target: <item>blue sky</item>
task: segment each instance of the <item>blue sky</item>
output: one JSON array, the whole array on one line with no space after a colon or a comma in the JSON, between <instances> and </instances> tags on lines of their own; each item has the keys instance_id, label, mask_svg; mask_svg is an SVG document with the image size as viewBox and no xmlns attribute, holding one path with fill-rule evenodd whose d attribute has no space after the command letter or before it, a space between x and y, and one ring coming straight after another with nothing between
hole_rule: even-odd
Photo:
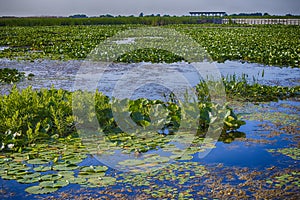
<instances>
[{"instance_id":1,"label":"blue sky","mask_svg":"<svg viewBox=\"0 0 300 200\"><path fill-rule=\"evenodd\" d=\"M157 14L184 15L188 15L189 11L224 11L230 14L244 12L268 12L269 14L284 15L289 13L293 14L300 15L300 0L0 0L0 16L40 16L45 15L68 16L74 14L86 14L90 16L97 16L102 14L123 15L134 15L138 16L142 11L145 14Z\"/></svg>"}]
</instances>

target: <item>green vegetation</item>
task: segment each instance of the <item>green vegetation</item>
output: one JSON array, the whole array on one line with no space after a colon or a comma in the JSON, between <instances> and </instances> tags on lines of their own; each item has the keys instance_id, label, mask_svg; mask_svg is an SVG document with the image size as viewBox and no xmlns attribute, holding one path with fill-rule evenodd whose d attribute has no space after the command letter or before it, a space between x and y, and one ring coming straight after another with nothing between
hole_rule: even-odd
<instances>
[{"instance_id":1,"label":"green vegetation","mask_svg":"<svg viewBox=\"0 0 300 200\"><path fill-rule=\"evenodd\" d=\"M230 76L223 78L223 82L225 87L226 93L227 94L229 98L235 99L240 101L255 102L264 102L275 101L293 97L298 96L300 95L300 86L291 87L275 86L262 85L258 83L257 82L253 77L253 83L249 83L247 80L247 75L243 74L242 77L237 78L236 75Z\"/></svg>"},{"instance_id":2,"label":"green vegetation","mask_svg":"<svg viewBox=\"0 0 300 200\"><path fill-rule=\"evenodd\" d=\"M48 90L34 91L30 87L19 92L15 86L11 91L9 95L1 95L0 98L1 105L0 106L0 123L1 143L2 149L13 149L21 152L23 147L29 146L36 143L38 141L42 141L46 139L62 137L65 137L75 132L75 128L71 105L72 105L71 98L71 93L66 91L52 89Z\"/></svg>"},{"instance_id":3,"label":"green vegetation","mask_svg":"<svg viewBox=\"0 0 300 200\"><path fill-rule=\"evenodd\" d=\"M300 96L300 86L290 87L276 86L262 85L257 82L255 78L253 78L253 83L250 83L247 79L247 75L244 74L240 77L236 77L236 75L227 76L222 78L222 80L226 93L228 100L234 100L248 102L263 102L276 101L293 97ZM211 101L208 87L208 83L204 81L200 81L200 83L196 87L197 92L199 101L204 102ZM214 84L214 82L209 82L210 85ZM215 85L216 89L219 85Z\"/></svg>"},{"instance_id":4,"label":"green vegetation","mask_svg":"<svg viewBox=\"0 0 300 200\"><path fill-rule=\"evenodd\" d=\"M0 167L1 165L0 174L1 178L8 180L15 180L23 184L40 183L37 185L26 188L26 192L34 194L43 194L55 192L57 190L70 184L79 184L87 187L106 186L111 185L115 183L115 178L104 175L108 168L105 166L78 166L77 164L82 162L87 156L87 152L80 139L76 139L64 138L65 139L60 139L54 142L49 142L46 144L36 144L26 148L22 153L14 153L10 154L6 157L1 156L0 161ZM74 170L78 170L76 177L74 171Z\"/></svg>"},{"instance_id":5,"label":"green vegetation","mask_svg":"<svg viewBox=\"0 0 300 200\"><path fill-rule=\"evenodd\" d=\"M153 25L181 24L197 23L197 18L192 19L191 17L187 16L178 17L164 16L148 16L146 17L111 17L77 18L37 18L39 17L33 18L0 18L0 26L53 26L88 25L115 25L130 24Z\"/></svg>"},{"instance_id":6,"label":"green vegetation","mask_svg":"<svg viewBox=\"0 0 300 200\"><path fill-rule=\"evenodd\" d=\"M23 148L46 140L71 136L76 136L75 123L79 123L72 114L72 93L60 89L58 90L53 88L49 90L43 89L39 91L34 91L29 87L19 92L15 86L9 95L4 95L0 96L1 105L0 108L0 115L1 149L12 150L21 152ZM164 106L169 112L165 126L176 132L180 126L181 118L180 106L173 102L151 101L146 99L130 100L126 100L129 104L129 111L133 120L142 127L146 127L150 125L151 121L149 117L151 111L150 106ZM90 109L90 115L96 115L102 129L110 137L117 137L118 140L121 140L121 131L114 120L111 109L111 104L109 98L98 92L94 96L90 93L85 93L81 98L90 99L95 99L95 108L86 108L84 105L78 104L73 105L77 110L84 109ZM199 109L201 114L200 123L198 131L203 134L207 129L212 117L212 112L219 107L211 103L199 102ZM224 116L224 132L237 129L245 123L239 120L229 108L219 110L226 113ZM157 144L146 146L144 151L151 149L156 148ZM155 132L151 136L160 137L162 136L156 132L160 130L152 130ZM134 144L131 149L133 150L138 149L139 144ZM152 140L154 138L147 138Z\"/></svg>"},{"instance_id":7,"label":"green vegetation","mask_svg":"<svg viewBox=\"0 0 300 200\"><path fill-rule=\"evenodd\" d=\"M24 79L25 78L25 74L24 72L20 72L16 69L5 68L1 68L0 71L0 83L4 83L12 84L20 81ZM28 80L32 80L32 79L34 76L35 75L31 73L26 77Z\"/></svg>"},{"instance_id":8,"label":"green vegetation","mask_svg":"<svg viewBox=\"0 0 300 200\"><path fill-rule=\"evenodd\" d=\"M119 31L129 28L128 26L62 26L53 26L51 27L1 27L0 37L1 39L0 46L8 46L11 48L0 51L0 57L11 58L35 60L36 59L69 60L74 59L82 59L86 58L87 54L99 44L99 42L104 40L108 37L111 37Z\"/></svg>"},{"instance_id":9,"label":"green vegetation","mask_svg":"<svg viewBox=\"0 0 300 200\"><path fill-rule=\"evenodd\" d=\"M280 153L289 157L295 160L300 160L300 149L298 148L285 148L281 149L276 149L278 150L272 149L268 150L268 152L275 153L275 152Z\"/></svg>"},{"instance_id":10,"label":"green vegetation","mask_svg":"<svg viewBox=\"0 0 300 200\"><path fill-rule=\"evenodd\" d=\"M208 28L202 29L195 25L183 26L185 25L177 25L176 31L177 30L189 35L204 48L214 61L223 62L227 60L239 60L249 62L261 63L268 65L284 66L299 67L300 53L298 37L300 33L300 29L297 27L283 26L272 25L260 26L249 28Z\"/></svg>"},{"instance_id":11,"label":"green vegetation","mask_svg":"<svg viewBox=\"0 0 300 200\"><path fill-rule=\"evenodd\" d=\"M25 76L23 72L20 72L16 69L2 68L4 69L0 69L0 83L13 83L18 82L24 78Z\"/></svg>"},{"instance_id":12,"label":"green vegetation","mask_svg":"<svg viewBox=\"0 0 300 200\"><path fill-rule=\"evenodd\" d=\"M299 189L299 172L290 172L273 173L271 177L258 181L262 177L256 172L245 177L245 167L233 176L235 169L231 166L220 173L211 175L212 171L196 162L192 162L196 154L214 148L214 143L205 137L210 127L221 134L218 140L229 144L237 138L245 138L247 134L237 131L245 122L227 105L222 106L212 101L206 82L200 82L196 88L198 93L197 112L198 126L192 127L192 123L182 124L186 116L178 100L172 94L164 101L141 98L136 100L110 98L99 92L93 93L79 91L71 92L56 88L36 90L29 87L20 91L14 86L8 95L0 95L0 177L4 180L15 180L19 183L30 184L25 191L31 194L50 194L73 183L88 188L101 188L100 192L110 192L110 186L121 184L122 192L131 193L132 187L140 187L137 191L150 198L188 198L196 195L213 197L239 195L244 199L250 197L254 190L265 189L275 195L292 190ZM202 46L214 61L223 62L227 60L236 60L283 66L299 67L300 49L299 37L300 29L292 26L268 25L264 26L224 25L173 25L185 23L196 23L196 18L185 17L179 18L152 16L154 17L102 18L74 19L70 18L28 18L24 19L4 18L0 19L0 46L9 47L0 49L0 58L32 60L41 59L63 60L84 59L99 43L121 31L151 25L169 25L162 28L171 28L190 36ZM223 82L228 99L246 102L265 102L300 96L300 86L288 87L259 85L255 80L251 83L247 81L247 75L238 78L234 75L223 78ZM276 122L276 126L287 125L297 125L299 119L296 106L291 108L296 112L266 109L268 104L263 104L247 112L250 106L246 106L243 119L258 120ZM126 53L116 59L115 62L137 63L143 61L157 63L164 62L168 63L184 61L185 58L168 51L160 49L145 48ZM126 154L127 159L116 162L118 168L139 174L116 173L103 165L87 165L83 161L91 155L102 156L117 156ZM25 74L14 69L0 69L0 84L10 84L18 82L25 78ZM139 129L135 133L123 131L118 125L114 112L130 116ZM281 148L268 150L269 152L286 155L295 160L299 160L299 148ZM74 108L78 111L87 110L89 114L84 120L73 113ZM82 137L82 132L75 129L84 124L88 137ZM273 130L273 135L282 134L288 131L297 133L297 128L291 130L287 127L276 134ZM195 108L187 103L185 111L195 114ZM180 127L196 129L197 134L190 134ZM98 130L89 126L95 119L100 126ZM151 129L152 122L161 125L162 130ZM160 120L161 110L166 111L165 120ZM221 127L214 127L213 121L221 121ZM72 101L79 93L82 101ZM84 104L85 100L92 102L92 106ZM128 106L118 108L112 103ZM204 181L206 190L198 183ZM152 153L158 149L163 155ZM114 190L110 197L119 195ZM182 151L181 146L189 145ZM100 24L120 24L118 25L98 25ZM174 44L173 48L177 48L179 44ZM244 190L235 190L244 186ZM53 26L55 25L72 25L70 26ZM230 187L231 180L235 185ZM162 166L162 170L154 170ZM32 74L26 78L32 79Z\"/></svg>"},{"instance_id":13,"label":"green vegetation","mask_svg":"<svg viewBox=\"0 0 300 200\"><path fill-rule=\"evenodd\" d=\"M164 50L158 49L143 49L139 50L136 50L126 54L122 56L117 59L117 62L134 63L136 63L145 61L145 62L149 61L155 63L162 63L160 62L170 63L184 61L184 58L175 54Z\"/></svg>"},{"instance_id":14,"label":"green vegetation","mask_svg":"<svg viewBox=\"0 0 300 200\"><path fill-rule=\"evenodd\" d=\"M175 24L197 24L199 19L204 17L176 16L156 16L151 16L138 17L130 16L126 17L124 16L120 16L116 17L110 16L92 17L88 18L72 18L60 17L46 18L40 17L24 18L8 17L4 17L0 18L0 26L53 26L88 25L111 25L130 24L153 25L157 26ZM272 18L281 19L299 19L300 16L272 16L268 15L262 16L237 16L239 15L233 16L226 16L223 18L253 18L274 19ZM209 19L213 17L205 17L205 19Z\"/></svg>"},{"instance_id":15,"label":"green vegetation","mask_svg":"<svg viewBox=\"0 0 300 200\"><path fill-rule=\"evenodd\" d=\"M190 36L204 48L214 61L223 62L227 60L237 60L249 62L261 63L269 65L299 67L300 52L299 45L299 38L300 30L298 27L277 25L255 26L248 28L241 27L231 28L220 26L208 28L201 25L170 25L165 27L174 29ZM0 27L0 46L10 47L0 52L0 57L14 59L27 59L31 60L38 59L68 60L73 59L85 59L90 52L103 40L114 35L119 31L141 27L141 25L110 25L106 26L59 26L43 27L39 26L35 27ZM159 62L176 62L183 59L169 52L153 49L142 49L124 55L124 62L138 62L142 61Z\"/></svg>"},{"instance_id":16,"label":"green vegetation","mask_svg":"<svg viewBox=\"0 0 300 200\"><path fill-rule=\"evenodd\" d=\"M63 187L73 184L77 184L83 187L92 188L104 188L120 183L130 184L134 186L149 186L155 182L166 180L171 180L182 186L187 182L201 177L208 173L208 169L196 162L178 162L168 165L161 170L148 172L143 171L142 173L136 175L125 173L120 173L115 177L108 172L108 167L99 165L92 165L88 166L84 165L77 165L87 158L85 145L82 147L80 139L75 139L65 138L53 143L35 145L27 148L23 153L14 153L0 157L0 175L3 180L15 180L20 183L25 184L34 184L26 188L26 192L33 194L46 194L54 192ZM145 193L156 195L165 195L160 191L153 191L149 190ZM149 158L154 157L150 153ZM159 160L159 156L155 157Z\"/></svg>"},{"instance_id":17,"label":"green vegetation","mask_svg":"<svg viewBox=\"0 0 300 200\"><path fill-rule=\"evenodd\" d=\"M293 185L297 187L298 189L300 186L300 173L295 171L290 174L284 174L280 176L276 176L273 180L267 180L266 182L271 185L275 185L275 187L282 188L286 188L288 189L292 187Z\"/></svg>"},{"instance_id":18,"label":"green vegetation","mask_svg":"<svg viewBox=\"0 0 300 200\"><path fill-rule=\"evenodd\" d=\"M0 125L2 149L10 149L16 151L22 151L22 148L44 140L66 137L70 135L76 136L75 123L77 123L72 113L72 93L62 90L58 90L53 88L49 90L43 89L39 91L34 91L30 87L19 92L15 86L9 95L3 95L0 97L1 103L0 109L1 121ZM154 133L148 138L144 138L146 146L138 143L132 143L133 140L139 139L126 134L118 127L112 113L110 99L102 94L97 92L94 97L91 93L85 93L78 91L76 93L81 93L83 99L95 99L95 107L89 108L91 116L95 111L102 130L106 133L109 140L114 141L121 141L120 146L127 146L127 151L135 151L137 148L140 151L147 151L168 143L168 140L162 140L162 135L155 133L160 130L154 130ZM245 76L239 80L234 76L223 80L228 97L242 101L252 101L256 102L267 101L275 101L279 99L298 96L300 92L300 87L289 88L287 87L258 85L258 83L251 84L247 83ZM169 113L165 122L164 127L169 129L170 133L178 131L181 121L181 109L176 100L171 98L169 102L143 99L133 100L121 100L127 103L131 118L141 127L146 127L150 125L151 121L149 116L152 111L151 107L155 108L161 106L166 109ZM199 97L199 106L200 114L198 132L201 136L206 133L212 118L211 113L215 110L224 112L228 112L224 117L224 122L223 133L237 129L245 123L239 120L230 108L220 108L216 105L210 102L210 98L206 84L202 82L197 85L197 90ZM79 105L75 104L76 109L84 109L84 105ZM154 145L146 139L153 140L157 137L157 141ZM222 136L222 142L230 138L225 135ZM234 133L231 137L231 142L234 138ZM125 112L121 110L117 112Z\"/></svg>"}]
</instances>

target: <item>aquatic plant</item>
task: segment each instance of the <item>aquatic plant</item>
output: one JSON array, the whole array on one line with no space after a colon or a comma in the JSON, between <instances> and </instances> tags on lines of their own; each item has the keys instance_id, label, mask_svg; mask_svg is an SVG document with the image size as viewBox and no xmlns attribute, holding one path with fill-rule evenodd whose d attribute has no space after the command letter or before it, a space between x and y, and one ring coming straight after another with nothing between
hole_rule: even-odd
<instances>
[{"instance_id":1,"label":"aquatic plant","mask_svg":"<svg viewBox=\"0 0 300 200\"><path fill-rule=\"evenodd\" d=\"M237 60L245 62L249 62L262 63L268 65L299 67L299 28L291 26L280 26L276 25L268 26L254 26L250 28L224 28L222 25L217 28L201 28L201 25L171 25L166 27L174 29L193 38L197 42L204 48L206 52L214 61L223 62L227 60ZM123 30L141 27L141 25L131 25L83 26L68 26L4 27L0 27L0 45L10 47L0 52L0 58L13 58L30 60L41 59L66 60L75 59L85 59L90 52L97 47L99 43ZM123 62L132 62L149 61L154 63L159 62L176 62L183 59L177 55L157 49L142 49L130 52L117 60ZM173 49L179 49L178 44L174 43Z\"/></svg>"},{"instance_id":2,"label":"aquatic plant","mask_svg":"<svg viewBox=\"0 0 300 200\"><path fill-rule=\"evenodd\" d=\"M244 74L238 78L235 74L229 76L223 77L223 82L227 97L230 99L241 101L256 102L264 102L275 101L288 98L295 97L300 95L300 86L291 87L277 86L263 85L258 83L254 77L252 82L248 81L248 75ZM200 101L210 101L209 91L208 90L207 85L204 81L200 81L200 82L196 87L198 95Z\"/></svg>"},{"instance_id":3,"label":"aquatic plant","mask_svg":"<svg viewBox=\"0 0 300 200\"><path fill-rule=\"evenodd\" d=\"M295 160L300 160L300 149L298 148L284 148L280 149L269 149L268 152L273 153L280 153L289 157Z\"/></svg>"},{"instance_id":4,"label":"aquatic plant","mask_svg":"<svg viewBox=\"0 0 300 200\"><path fill-rule=\"evenodd\" d=\"M75 133L75 128L74 119L72 115L71 100L71 93L63 90L57 90L53 88L49 90L43 89L39 91L35 91L30 87L20 91L14 86L9 95L1 95L0 98L1 103L0 108L0 131L1 149L8 149L22 151L22 148L33 144L37 141L53 138L64 137L69 135Z\"/></svg>"},{"instance_id":5,"label":"aquatic plant","mask_svg":"<svg viewBox=\"0 0 300 200\"><path fill-rule=\"evenodd\" d=\"M118 134L124 132L118 127L111 110L112 106L109 98L101 93L97 91L94 96L92 93L77 91L75 92L83 94L82 98L92 100L94 106L88 108L79 102L72 105L72 93L64 90L51 88L50 90L42 89L38 91L34 90L30 87L20 91L14 86L9 95L1 95L0 98L1 103L0 108L0 135L1 149L12 150L21 152L23 148L45 140L60 138L77 135L75 124L82 123L88 123L89 120L98 119L101 128L107 135L119 137ZM150 112L154 111L148 108L160 106L165 108L168 112L167 119L162 125L169 129L170 133L176 132L181 122L182 115L180 106L174 102L166 102L145 99L131 100L125 99L121 101L128 101L128 110L133 121L142 128L151 125ZM224 117L224 123L223 132L237 129L245 123L237 118L231 109L226 107L224 108L212 103L203 103L199 102L200 117L200 124L198 128L199 133L205 134L213 117L215 117L214 112L225 112L219 116ZM88 109L90 116L86 118L87 122L76 121L76 118L72 113L72 108L77 109ZM152 130L157 135L159 130Z\"/></svg>"},{"instance_id":6,"label":"aquatic plant","mask_svg":"<svg viewBox=\"0 0 300 200\"><path fill-rule=\"evenodd\" d=\"M20 72L16 69L5 68L1 68L0 71L0 83L8 83L10 84L18 82L24 78L25 78L25 74L24 72Z\"/></svg>"}]
</instances>

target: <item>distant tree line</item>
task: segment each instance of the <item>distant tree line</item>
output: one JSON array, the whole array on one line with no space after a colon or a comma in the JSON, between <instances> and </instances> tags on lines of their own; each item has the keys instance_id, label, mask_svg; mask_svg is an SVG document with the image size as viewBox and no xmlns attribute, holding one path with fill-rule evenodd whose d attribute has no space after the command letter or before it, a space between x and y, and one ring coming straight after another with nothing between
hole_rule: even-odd
<instances>
[{"instance_id":1,"label":"distant tree line","mask_svg":"<svg viewBox=\"0 0 300 200\"><path fill-rule=\"evenodd\" d=\"M57 25L61 26L76 25L112 25L131 24L135 24L150 25L159 26L171 24L196 24L200 23L199 17L183 16L175 16L155 14L145 15L141 12L138 17L132 15L130 16L114 16L110 14L102 15L93 17L89 17L84 14L78 14L72 15L68 17L58 17L54 16L44 17L20 17L4 16L0 18L0 26L52 26ZM285 16L271 16L267 13L241 13L239 14L233 14L224 17L227 18L233 18L237 17L242 18L295 18L300 18L300 16L295 16L288 14ZM214 23L209 21L207 23Z\"/></svg>"},{"instance_id":2,"label":"distant tree line","mask_svg":"<svg viewBox=\"0 0 300 200\"><path fill-rule=\"evenodd\" d=\"M78 14L69 16L71 18L88 18L88 16L84 14Z\"/></svg>"},{"instance_id":3,"label":"distant tree line","mask_svg":"<svg viewBox=\"0 0 300 200\"><path fill-rule=\"evenodd\" d=\"M263 16L263 14L258 12L256 13L245 13L233 14L230 16Z\"/></svg>"},{"instance_id":4,"label":"distant tree line","mask_svg":"<svg viewBox=\"0 0 300 200\"><path fill-rule=\"evenodd\" d=\"M193 19L189 16L174 17L166 16L161 17L157 15L153 16L136 17L134 16L116 16L118 17L110 16L106 16L108 15L97 17L85 17L82 15L72 15L74 16L66 17L52 18L42 17L20 18L0 18L0 26L50 26L59 25L63 26L72 25L114 25L131 24L135 24L150 25L159 26L171 24L196 24L198 19Z\"/></svg>"}]
</instances>

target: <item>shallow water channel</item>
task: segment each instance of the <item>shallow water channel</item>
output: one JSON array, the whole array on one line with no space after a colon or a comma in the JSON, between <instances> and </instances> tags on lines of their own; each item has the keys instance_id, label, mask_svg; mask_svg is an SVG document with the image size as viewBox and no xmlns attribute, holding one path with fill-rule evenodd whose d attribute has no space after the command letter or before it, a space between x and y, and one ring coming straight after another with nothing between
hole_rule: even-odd
<instances>
[{"instance_id":1,"label":"shallow water channel","mask_svg":"<svg viewBox=\"0 0 300 200\"><path fill-rule=\"evenodd\" d=\"M180 87L180 83L177 83L178 80L172 80L172 76L177 77L173 74L178 73L186 78L191 86L195 86L204 75L197 73L196 69L193 68L193 64L190 64L182 62L184 63L163 64L153 65L150 63L126 64L117 64L113 63L107 66L99 66L93 71L89 71L89 73L97 75L96 82L98 90L110 96L117 82L130 72L135 74L133 81L143 78L147 78L153 83L159 83L162 78L166 79L166 82L176 82L176 87ZM15 68L27 75L31 73L35 75L33 80L25 80L17 84L19 88L24 88L30 85L35 89L44 88L49 88L53 87L73 91L74 89L74 83L79 72L83 74L82 69L86 67L83 61L64 61L36 60L35 62L19 61L0 59L0 68ZM300 84L300 69L296 68L283 68L268 66L252 63L244 63L232 61L228 61L224 63L208 63L208 72L212 67L215 73L219 73L223 76L236 74L238 78L243 74L248 74L248 80L252 82L254 77L258 83L270 85L295 86ZM135 88L139 89L133 98L146 97L153 99L159 99L166 90L154 84L148 87ZM150 71L154 74L149 78L147 73L147 77L143 77L144 71L140 69L145 66L149 66L152 67ZM1 92L4 92L11 87L7 85L1 85ZM168 69L163 71L162 67ZM126 85L126 87L130 87L130 85Z\"/></svg>"},{"instance_id":2,"label":"shallow water channel","mask_svg":"<svg viewBox=\"0 0 300 200\"><path fill-rule=\"evenodd\" d=\"M39 183L21 184L14 180L8 180L0 179L1 188L0 199L85 199L89 197L103 199L201 199L205 198L212 199L241 199L256 198L279 199L286 198L299 199L300 175L299 161L300 157L299 147L300 119L300 98L256 104L244 102L229 102L230 107L246 121L246 125L242 126L237 132L230 133L228 138L218 141L207 156L201 157L196 151L185 157L167 165L157 171L146 174L140 173L134 174L116 170L109 167L105 175L114 177L114 184L110 184L93 188L79 184L71 183L50 194L38 195L29 194L24 190ZM1 59L0 67L16 68L20 71L35 74L33 80L25 80L17 84L20 89L31 85L34 89L55 87L73 91L77 74L83 66L81 61L45 61L25 62L11 61ZM247 74L250 82L254 78L260 83L270 85L295 86L300 84L300 69L283 68L236 62L226 62L224 63L213 63L223 76ZM111 96L115 87L125 74L140 66L150 65L148 63L124 65L112 64L102 73L96 87L105 94ZM153 76L152 83L142 87L129 88L128 92L134 90L133 98L147 97L153 99L163 99L162 93L169 92L169 88L158 86L161 81L160 71L153 71L158 74ZM180 73L188 80L190 85L194 86L198 83L200 75L186 63L175 63L168 66L171 71ZM76 164L79 166L93 166L104 165L89 151L82 161ZM1 93L7 93L12 85L1 85ZM143 77L143 71L134 70L137 79ZM58 172L49 170L51 172L40 172L43 174L54 174ZM76 175L79 170L74 169ZM173 79L165 77L169 81Z\"/></svg>"}]
</instances>

